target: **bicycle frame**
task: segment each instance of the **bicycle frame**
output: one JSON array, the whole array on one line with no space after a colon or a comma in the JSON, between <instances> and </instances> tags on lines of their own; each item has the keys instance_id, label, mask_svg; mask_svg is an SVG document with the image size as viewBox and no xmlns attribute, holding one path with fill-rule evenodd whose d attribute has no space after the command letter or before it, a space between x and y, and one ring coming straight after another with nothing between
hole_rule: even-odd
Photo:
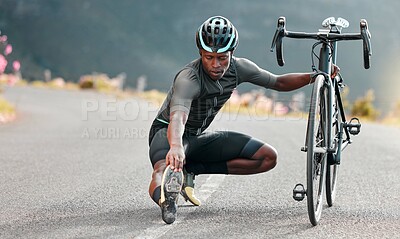
<instances>
[{"instance_id":1,"label":"bicycle frame","mask_svg":"<svg viewBox=\"0 0 400 239\"><path fill-rule=\"evenodd\" d=\"M337 52L337 47L336 49L337 42L330 42L328 43L323 43L323 46L321 48L320 55L319 70L326 73L328 75L320 77L324 77L324 87L326 96L325 100L327 108L325 109L327 110L326 129L327 141L325 145L327 145L327 153L336 154L334 157L340 157L341 151L345 149L348 145L352 143L351 138L347 124L346 116L342 101L342 98L340 92L339 84L336 78L331 78L327 76L331 74L331 65L336 64ZM336 112L341 118L343 122L339 127L339 135L338 142L334 142L334 136L332 131L334 123L333 120L337 117L333 116ZM335 98L336 96L337 109L337 113L334 109ZM335 161L340 162L340 158ZM328 47L330 43L331 47ZM345 136L345 139L342 137Z\"/></svg>"},{"instance_id":2,"label":"bicycle frame","mask_svg":"<svg viewBox=\"0 0 400 239\"><path fill-rule=\"evenodd\" d=\"M320 50L319 61L319 70L327 75L322 75L316 76L322 78L323 76L324 86L324 91L325 107L326 113L323 115L327 116L325 120L326 124L324 128L326 143L325 141L326 149L326 153L336 153L338 149L336 144L335 144L332 131L333 127L334 111L335 96L338 97L337 102L339 102L338 109L339 107L339 115L346 123L345 116L343 106L341 100L338 84L335 78L328 77L331 75L332 67L336 62L337 52L336 46L338 42L323 42ZM346 133L346 136L350 137L348 133ZM348 146L346 144L341 146Z\"/></svg>"},{"instance_id":3,"label":"bicycle frame","mask_svg":"<svg viewBox=\"0 0 400 239\"><path fill-rule=\"evenodd\" d=\"M346 127L341 129L345 131L346 137L345 143L340 145L342 147L338 148L339 144L335 144L333 135L332 130L334 124L333 120L335 111L334 109L335 97L337 97L338 108L338 112L337 112L344 122L347 122L340 94L338 83L336 79L330 77L332 69L332 65L336 63L336 42L323 42L320 50L319 59L319 70L327 74L322 75L318 75L314 81L322 80L324 83L324 101L326 102L325 107L326 112L327 113L323 114L327 116L325 120L326 124L324 127L324 134L328 137L325 137L326 141L325 143L326 147L317 151L321 153L336 153L340 150L342 150L351 142L349 133ZM307 145L307 140L304 144Z\"/></svg>"}]
</instances>

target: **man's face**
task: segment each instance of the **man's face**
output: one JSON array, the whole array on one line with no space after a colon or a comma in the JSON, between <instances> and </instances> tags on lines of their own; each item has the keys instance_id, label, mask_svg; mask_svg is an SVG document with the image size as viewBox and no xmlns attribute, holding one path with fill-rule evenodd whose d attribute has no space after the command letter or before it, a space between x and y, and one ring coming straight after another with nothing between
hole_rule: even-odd
<instances>
[{"instance_id":1,"label":"man's face","mask_svg":"<svg viewBox=\"0 0 400 239\"><path fill-rule=\"evenodd\" d=\"M206 72L213 80L217 80L221 79L229 67L230 62L232 53L230 51L222 53L217 53L213 52L211 53L201 49L200 51L203 67Z\"/></svg>"}]
</instances>

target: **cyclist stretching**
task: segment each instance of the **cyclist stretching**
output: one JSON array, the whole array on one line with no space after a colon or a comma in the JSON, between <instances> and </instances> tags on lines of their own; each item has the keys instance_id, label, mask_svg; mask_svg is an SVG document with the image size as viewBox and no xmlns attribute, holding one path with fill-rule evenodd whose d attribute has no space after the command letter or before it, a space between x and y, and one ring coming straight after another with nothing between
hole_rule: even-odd
<instances>
[{"instance_id":1,"label":"cyclist stretching","mask_svg":"<svg viewBox=\"0 0 400 239\"><path fill-rule=\"evenodd\" d=\"M237 86L244 82L249 82L259 86L279 91L291 91L312 83L314 79L314 73L295 73L280 75L275 75L259 67L250 60L233 56L234 51L238 44L238 32L229 20L221 16L215 16L208 19L201 25L196 33L196 41L200 57L187 65L177 73L170 90L152 125L149 136L149 153L151 162L154 169L149 189L150 196L161 208L163 220L167 223L173 223L176 218L176 204L179 193L196 206L200 205L200 201L194 196L194 175L205 174L226 174L247 175L265 172L275 167L277 160L277 151L270 145L260 140L239 132L225 131L204 132Z\"/></svg>"}]
</instances>

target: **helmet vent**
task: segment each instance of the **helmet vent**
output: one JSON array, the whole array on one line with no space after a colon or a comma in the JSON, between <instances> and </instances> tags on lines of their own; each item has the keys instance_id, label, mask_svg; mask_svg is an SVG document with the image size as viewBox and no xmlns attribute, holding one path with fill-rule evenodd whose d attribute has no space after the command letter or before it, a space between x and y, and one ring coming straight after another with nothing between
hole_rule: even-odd
<instances>
[{"instance_id":1,"label":"helmet vent","mask_svg":"<svg viewBox=\"0 0 400 239\"><path fill-rule=\"evenodd\" d=\"M213 38L210 36L208 37L208 41L210 45L210 46L214 46L213 42Z\"/></svg>"}]
</instances>

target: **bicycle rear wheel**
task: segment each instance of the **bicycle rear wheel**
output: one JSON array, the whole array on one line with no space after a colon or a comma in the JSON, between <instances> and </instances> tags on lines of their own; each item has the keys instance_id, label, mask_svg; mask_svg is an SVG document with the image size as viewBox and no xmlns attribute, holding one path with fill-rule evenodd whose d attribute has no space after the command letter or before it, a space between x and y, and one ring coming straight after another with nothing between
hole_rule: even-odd
<instances>
[{"instance_id":1,"label":"bicycle rear wheel","mask_svg":"<svg viewBox=\"0 0 400 239\"><path fill-rule=\"evenodd\" d=\"M332 164L331 160L328 160L327 170L326 175L326 195L327 203L329 207L333 206L335 200L337 184L337 180L339 168L339 164ZM336 94L335 97L334 118L333 116L334 121L332 126L332 130L334 141L338 145L340 126L343 121L339 107L339 103ZM330 156L335 157L333 154Z\"/></svg>"},{"instance_id":2,"label":"bicycle rear wheel","mask_svg":"<svg viewBox=\"0 0 400 239\"><path fill-rule=\"evenodd\" d=\"M307 197L308 211L309 219L313 226L317 225L322 213L322 207L326 175L326 161L327 156L325 143L326 127L326 118L325 95L323 90L324 76L318 76L314 84L311 100L308 122L307 139L307 187L306 191Z\"/></svg>"}]
</instances>

